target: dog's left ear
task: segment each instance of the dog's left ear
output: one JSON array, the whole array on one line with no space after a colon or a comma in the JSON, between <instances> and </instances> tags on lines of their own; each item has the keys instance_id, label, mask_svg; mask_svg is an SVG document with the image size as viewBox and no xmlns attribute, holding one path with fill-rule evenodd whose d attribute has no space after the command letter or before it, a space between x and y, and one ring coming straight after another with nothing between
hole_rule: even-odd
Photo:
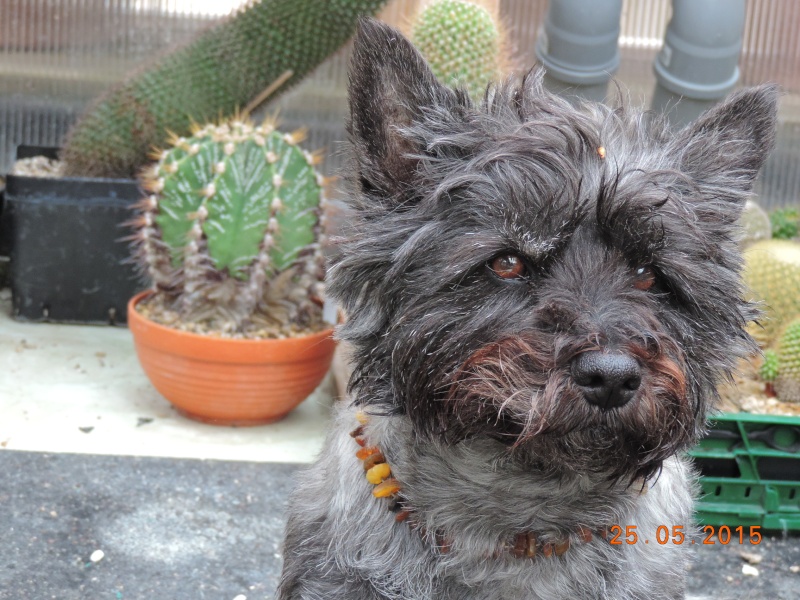
<instances>
[{"instance_id":1,"label":"dog's left ear","mask_svg":"<svg viewBox=\"0 0 800 600\"><path fill-rule=\"evenodd\" d=\"M672 148L678 157L681 170L692 178L701 191L708 190L715 197L732 201L742 206L747 194L752 188L753 182L774 144L777 115L778 87L773 85L763 85L737 92L723 103L709 110L677 135ZM725 199L725 189L735 192Z\"/></svg>"},{"instance_id":2,"label":"dog's left ear","mask_svg":"<svg viewBox=\"0 0 800 600\"><path fill-rule=\"evenodd\" d=\"M375 191L385 196L393 196L413 183L417 162L413 156L425 151L403 129L421 119L426 111L434 108L452 106L457 102L455 93L438 82L425 60L409 41L398 31L387 25L371 19L363 19L359 25L349 72L350 117L348 130L355 149L361 184L365 191Z\"/></svg>"}]
</instances>

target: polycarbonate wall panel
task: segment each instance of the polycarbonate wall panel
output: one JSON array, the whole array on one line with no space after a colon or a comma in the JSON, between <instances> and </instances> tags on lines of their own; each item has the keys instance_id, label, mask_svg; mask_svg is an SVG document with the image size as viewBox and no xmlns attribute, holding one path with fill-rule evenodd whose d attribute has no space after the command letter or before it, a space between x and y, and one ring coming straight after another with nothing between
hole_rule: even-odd
<instances>
[{"instance_id":1,"label":"polycarbonate wall panel","mask_svg":"<svg viewBox=\"0 0 800 600\"><path fill-rule=\"evenodd\" d=\"M58 145L70 123L94 96L152 57L190 39L193 34L243 4L246 0L0 0L0 172L7 170L16 144ZM782 98L781 119L783 123L776 151L764 171L764 180L759 187L764 205L776 206L799 200L800 184L800 114L800 2L796 0L749 0L741 65L743 85L776 80L789 93ZM323 168L328 174L340 171L343 165L342 148L346 110L346 71L349 48L344 49L324 64L301 85L264 109L268 112L279 111L284 128L308 127L310 148L325 148L328 157ZM659 49L671 11L669 0L624 0L620 41L622 60L617 78L636 103L648 104L655 84L651 65ZM533 64L536 37L547 7L547 0L499 0L499 9L507 29L516 64L525 69ZM422 0L393 0L381 17L405 29Z\"/></svg>"}]
</instances>

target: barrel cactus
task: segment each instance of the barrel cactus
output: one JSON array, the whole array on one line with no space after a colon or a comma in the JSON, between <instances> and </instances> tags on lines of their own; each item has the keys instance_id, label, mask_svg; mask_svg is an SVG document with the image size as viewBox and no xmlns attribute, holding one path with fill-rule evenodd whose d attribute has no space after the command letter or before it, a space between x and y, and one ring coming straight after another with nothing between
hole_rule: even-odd
<instances>
[{"instance_id":1,"label":"barrel cactus","mask_svg":"<svg viewBox=\"0 0 800 600\"><path fill-rule=\"evenodd\" d=\"M192 124L230 116L243 109L273 83L281 82L272 97L289 89L346 42L354 33L359 17L376 13L388 0L254 0L228 18L203 32L190 43L159 58L147 68L140 70L113 88L92 105L71 130L64 145L62 156L68 175L96 177L133 177L145 165L151 148L161 146L169 131L188 136Z\"/></svg>"},{"instance_id":2,"label":"barrel cactus","mask_svg":"<svg viewBox=\"0 0 800 600\"><path fill-rule=\"evenodd\" d=\"M489 82L498 80L502 75L501 55L503 44L500 28L490 12L482 6L466 0L435 0L421 11L412 29L411 39L429 63L434 74L444 83L464 85L472 98L481 98Z\"/></svg>"},{"instance_id":3,"label":"barrel cactus","mask_svg":"<svg viewBox=\"0 0 800 600\"><path fill-rule=\"evenodd\" d=\"M778 358L777 373L774 386L777 395L780 400L787 402L800 402L800 319L796 319L787 326L777 343L776 352Z\"/></svg>"},{"instance_id":4,"label":"barrel cactus","mask_svg":"<svg viewBox=\"0 0 800 600\"><path fill-rule=\"evenodd\" d=\"M772 240L757 242L745 250L744 255L745 260L744 279L749 291L749 299L762 303L765 314L759 326L751 326L750 331L763 347L771 346L778 334L790 320L800 313L800 244L787 240Z\"/></svg>"},{"instance_id":5,"label":"barrel cactus","mask_svg":"<svg viewBox=\"0 0 800 600\"><path fill-rule=\"evenodd\" d=\"M241 120L197 128L191 137L174 137L171 148L160 153L157 163L142 175L142 187L150 193L140 204L141 215L135 220L137 231L133 237L135 257L153 281L156 290L185 321L206 321L224 332L235 332L253 321L305 320L321 303L324 262L321 250L324 200L324 178L314 169L318 157L298 147L302 133L281 133L271 121L257 126Z\"/></svg>"}]
</instances>

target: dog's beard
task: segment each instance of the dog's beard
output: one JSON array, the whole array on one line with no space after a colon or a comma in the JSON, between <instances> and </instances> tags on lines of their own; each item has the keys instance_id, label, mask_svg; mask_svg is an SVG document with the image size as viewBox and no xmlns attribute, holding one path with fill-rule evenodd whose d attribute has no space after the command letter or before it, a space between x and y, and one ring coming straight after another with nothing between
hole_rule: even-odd
<instances>
[{"instance_id":1,"label":"dog's beard","mask_svg":"<svg viewBox=\"0 0 800 600\"><path fill-rule=\"evenodd\" d=\"M570 362L579 353L602 348L590 342L571 344L555 335L509 337L486 345L471 354L457 370L448 385L447 395L439 415L439 429L446 439L455 441L479 435L489 435L505 443L516 458L532 467L560 476L567 472L600 475L614 481L653 477L665 460L694 441L696 418L688 392L681 353L667 338L645 346L629 343L619 349L636 358L643 367L642 384L635 398L624 406L605 411L587 402L571 378Z\"/></svg>"}]
</instances>

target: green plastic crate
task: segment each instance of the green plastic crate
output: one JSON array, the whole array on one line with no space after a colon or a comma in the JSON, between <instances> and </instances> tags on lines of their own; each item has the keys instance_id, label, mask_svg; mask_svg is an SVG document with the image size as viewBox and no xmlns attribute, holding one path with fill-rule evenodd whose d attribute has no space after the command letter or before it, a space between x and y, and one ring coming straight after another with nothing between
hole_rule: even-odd
<instances>
[{"instance_id":1,"label":"green plastic crate","mask_svg":"<svg viewBox=\"0 0 800 600\"><path fill-rule=\"evenodd\" d=\"M725 413L711 418L711 430L690 453L701 473L701 497L696 507L697 519L704 525L752 526L757 525L765 529L800 531L800 417L749 414L745 413Z\"/></svg>"}]
</instances>

